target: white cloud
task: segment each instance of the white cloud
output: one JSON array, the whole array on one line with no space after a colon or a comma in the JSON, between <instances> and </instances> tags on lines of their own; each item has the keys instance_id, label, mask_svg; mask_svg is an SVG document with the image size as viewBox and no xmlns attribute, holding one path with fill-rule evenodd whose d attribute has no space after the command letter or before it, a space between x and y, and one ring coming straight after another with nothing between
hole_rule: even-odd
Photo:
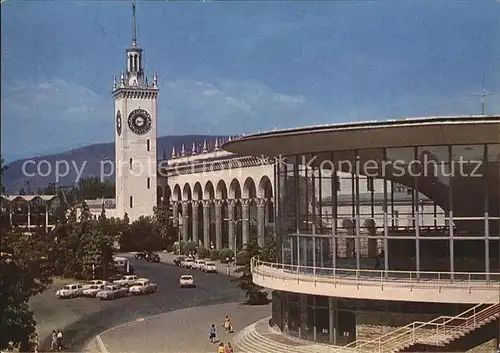
<instances>
[{"instance_id":1,"label":"white cloud","mask_svg":"<svg viewBox=\"0 0 500 353\"><path fill-rule=\"evenodd\" d=\"M83 144L109 141L113 135L113 119L107 119L112 113L112 102L107 97L103 97L86 87L61 80L52 80L44 82L27 82L17 81L10 85L4 84L2 94L2 146L3 152L9 159L64 150Z\"/></svg>"},{"instance_id":2,"label":"white cloud","mask_svg":"<svg viewBox=\"0 0 500 353\"><path fill-rule=\"evenodd\" d=\"M275 92L269 87L254 80L239 81L228 79L211 82L204 82L184 79L186 80L164 81L160 88L160 133L230 133L255 132L259 130L270 130L276 126L287 127L304 124L310 121L318 122L325 120L326 113L310 102L303 95L291 95L281 92Z\"/></svg>"}]
</instances>

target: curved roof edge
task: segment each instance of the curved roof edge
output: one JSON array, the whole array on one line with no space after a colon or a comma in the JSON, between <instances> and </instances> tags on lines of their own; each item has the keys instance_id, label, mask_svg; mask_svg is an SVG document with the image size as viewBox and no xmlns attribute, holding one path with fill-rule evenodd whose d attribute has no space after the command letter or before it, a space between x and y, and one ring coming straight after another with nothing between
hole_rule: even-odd
<instances>
[{"instance_id":1,"label":"curved roof edge","mask_svg":"<svg viewBox=\"0 0 500 353\"><path fill-rule=\"evenodd\" d=\"M58 195L12 195L8 196L4 195L1 195L2 198L10 202L15 201L19 199L23 199L23 200L28 202L32 201L36 199L41 199L46 202L50 201L56 198L58 198Z\"/></svg>"},{"instance_id":2,"label":"curved roof edge","mask_svg":"<svg viewBox=\"0 0 500 353\"><path fill-rule=\"evenodd\" d=\"M481 126L485 127L489 124L500 124L500 115L472 115L468 116L447 116L425 117L372 121L343 123L323 125L316 125L257 133L240 137L239 139L226 142L221 148L231 152L241 154L268 154L269 150L274 150L276 146L270 149L270 144L275 143L280 144L287 143L291 143L290 139L301 136L324 136L327 134L333 134L337 137L344 133L360 133L370 131L397 131L390 129L411 128L431 128L435 126L444 127L457 127L466 125ZM252 147L252 151L250 148L250 143Z\"/></svg>"}]
</instances>

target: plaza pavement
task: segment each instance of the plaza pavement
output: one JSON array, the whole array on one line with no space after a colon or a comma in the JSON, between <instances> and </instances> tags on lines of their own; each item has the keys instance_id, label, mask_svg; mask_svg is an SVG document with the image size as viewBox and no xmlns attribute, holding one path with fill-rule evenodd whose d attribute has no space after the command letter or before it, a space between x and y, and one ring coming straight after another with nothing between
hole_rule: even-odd
<instances>
[{"instance_id":1,"label":"plaza pavement","mask_svg":"<svg viewBox=\"0 0 500 353\"><path fill-rule=\"evenodd\" d=\"M148 318L139 318L134 322L120 326L102 333L100 337L107 353L133 353L144 352L153 353L157 352L182 353L206 353L216 352L218 344L211 344L208 339L209 329L213 323L217 328L217 339L225 343L234 339L236 334L225 334L222 324L225 315L229 313L237 332L247 326L268 316L271 310L270 305L258 306L251 306L235 303L225 304L191 308L174 311Z\"/></svg>"}]
</instances>

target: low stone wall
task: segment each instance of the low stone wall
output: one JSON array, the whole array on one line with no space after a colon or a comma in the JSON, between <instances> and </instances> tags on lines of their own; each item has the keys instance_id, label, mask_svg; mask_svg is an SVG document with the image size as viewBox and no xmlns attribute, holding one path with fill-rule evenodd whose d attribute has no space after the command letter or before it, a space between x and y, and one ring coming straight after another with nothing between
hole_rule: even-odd
<instances>
[{"instance_id":1,"label":"low stone wall","mask_svg":"<svg viewBox=\"0 0 500 353\"><path fill-rule=\"evenodd\" d=\"M432 320L438 316L434 315L409 313L398 313L370 311L358 311L356 314L356 340L372 340L406 325L416 321L426 322Z\"/></svg>"}]
</instances>

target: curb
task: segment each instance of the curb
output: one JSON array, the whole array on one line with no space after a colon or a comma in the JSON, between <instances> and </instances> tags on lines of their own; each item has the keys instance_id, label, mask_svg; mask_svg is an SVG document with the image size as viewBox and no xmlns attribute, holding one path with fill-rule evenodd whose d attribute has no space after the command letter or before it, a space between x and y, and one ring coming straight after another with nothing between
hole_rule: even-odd
<instances>
[{"instance_id":1,"label":"curb","mask_svg":"<svg viewBox=\"0 0 500 353\"><path fill-rule=\"evenodd\" d=\"M96 341L98 350L102 353L108 353L108 352L100 335L100 334L96 336Z\"/></svg>"}]
</instances>

